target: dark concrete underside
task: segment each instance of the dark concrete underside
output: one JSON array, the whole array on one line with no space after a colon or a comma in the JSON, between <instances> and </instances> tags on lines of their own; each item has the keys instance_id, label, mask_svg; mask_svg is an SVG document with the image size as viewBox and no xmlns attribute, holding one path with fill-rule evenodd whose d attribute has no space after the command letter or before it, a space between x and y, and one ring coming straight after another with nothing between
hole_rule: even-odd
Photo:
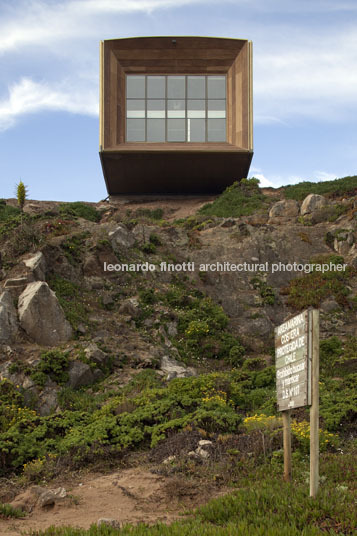
<instances>
[{"instance_id":1,"label":"dark concrete underside","mask_svg":"<svg viewBox=\"0 0 357 536\"><path fill-rule=\"evenodd\" d=\"M235 181L247 177L253 153L249 151L204 153L182 152L166 152L162 151L154 153L142 152L134 152L128 153L120 152L104 151L100 153L103 172L109 195L134 194L202 194L219 193Z\"/></svg>"}]
</instances>

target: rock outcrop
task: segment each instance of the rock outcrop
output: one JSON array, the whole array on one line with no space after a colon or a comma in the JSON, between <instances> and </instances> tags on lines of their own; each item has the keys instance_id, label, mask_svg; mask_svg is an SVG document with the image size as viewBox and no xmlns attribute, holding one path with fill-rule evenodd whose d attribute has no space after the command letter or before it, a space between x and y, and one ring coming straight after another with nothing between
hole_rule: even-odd
<instances>
[{"instance_id":1,"label":"rock outcrop","mask_svg":"<svg viewBox=\"0 0 357 536\"><path fill-rule=\"evenodd\" d=\"M127 228L124 224L120 224L114 231L109 232L109 239L111 243L114 250L122 248L127 248L133 246L135 242L135 238L131 232Z\"/></svg>"},{"instance_id":2,"label":"rock outcrop","mask_svg":"<svg viewBox=\"0 0 357 536\"><path fill-rule=\"evenodd\" d=\"M4 291L0 296L0 343L11 343L16 337L18 333L18 322L16 310L13 301L11 294L7 291Z\"/></svg>"},{"instance_id":3,"label":"rock outcrop","mask_svg":"<svg viewBox=\"0 0 357 536\"><path fill-rule=\"evenodd\" d=\"M36 342L43 345L53 346L69 340L72 336L72 328L67 320L54 292L49 287L47 283L39 281L28 284L19 298L18 308L20 324L26 333Z\"/></svg>"},{"instance_id":4,"label":"rock outcrop","mask_svg":"<svg viewBox=\"0 0 357 536\"><path fill-rule=\"evenodd\" d=\"M317 194L310 194L303 200L300 211L302 216L313 213L316 211L321 209L327 205L327 201L325 197Z\"/></svg>"},{"instance_id":5,"label":"rock outcrop","mask_svg":"<svg viewBox=\"0 0 357 536\"><path fill-rule=\"evenodd\" d=\"M295 219L299 214L300 207L298 202L294 200L290 199L285 199L287 200L282 200L275 203L270 210L269 215L269 224L278 223L282 223L292 219Z\"/></svg>"},{"instance_id":6,"label":"rock outcrop","mask_svg":"<svg viewBox=\"0 0 357 536\"><path fill-rule=\"evenodd\" d=\"M38 252L23 261L25 265L30 271L33 275L34 279L40 281L45 281L46 266L46 262L44 256L42 252Z\"/></svg>"}]
</instances>

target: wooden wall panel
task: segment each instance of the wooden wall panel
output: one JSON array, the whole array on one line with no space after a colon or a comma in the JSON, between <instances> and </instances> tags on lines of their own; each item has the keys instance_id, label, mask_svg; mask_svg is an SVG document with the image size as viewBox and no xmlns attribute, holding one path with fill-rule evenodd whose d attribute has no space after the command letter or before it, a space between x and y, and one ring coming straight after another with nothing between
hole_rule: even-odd
<instances>
[{"instance_id":1,"label":"wooden wall panel","mask_svg":"<svg viewBox=\"0 0 357 536\"><path fill-rule=\"evenodd\" d=\"M134 165L135 159L127 160L125 175L123 166L120 173L114 169L122 161L114 158L115 152L120 159L125 153L136 154L140 162L143 176L147 171L145 167L149 161L143 157L149 153L182 154L206 153L206 156L220 153L220 163L223 154L236 153L236 157L231 156L229 173L231 178L236 164L238 175L243 172L247 172L252 155L252 120L251 43L245 40L190 37L154 37L107 40L101 46L101 52L100 143L102 150L101 157L108 187L112 189L119 176L124 180L130 180L127 166ZM130 74L227 74L227 142L218 144L171 144L125 143L125 76ZM160 160L150 160L153 181L156 164L159 175ZM182 171L189 174L189 160L186 156L182 161ZM110 154L110 166L105 153ZM223 176L228 171L221 167ZM226 177L220 182L232 179ZM242 166L238 165L241 158ZM137 174L139 168L135 165ZM107 168L105 172L105 161Z\"/></svg>"}]
</instances>

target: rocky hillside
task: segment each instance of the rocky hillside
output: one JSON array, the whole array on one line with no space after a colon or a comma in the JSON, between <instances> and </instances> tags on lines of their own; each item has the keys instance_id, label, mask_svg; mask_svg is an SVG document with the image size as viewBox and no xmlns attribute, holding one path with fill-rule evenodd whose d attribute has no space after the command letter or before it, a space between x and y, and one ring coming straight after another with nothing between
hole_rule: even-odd
<instances>
[{"instance_id":1,"label":"rocky hillside","mask_svg":"<svg viewBox=\"0 0 357 536\"><path fill-rule=\"evenodd\" d=\"M295 312L311 306L320 308L321 332L321 432L326 456L353 447L356 420L357 296L357 180L353 177L316 185L307 183L285 188L260 190L254 178L229 187L220 197L211 199L123 200L95 204L28 201L22 214L13 200L0 201L0 453L0 472L4 483L1 501L10 503L20 490L32 483L45 483L86 467L136 466L144 460L166 477L202 479L203 464L207 464L204 484L214 487L213 495L229 483L239 485L243 464L257 472L266 464L281 469L281 424L275 400L274 327ZM295 446L303 464L308 436L308 409L295 410L293 430ZM15 500L13 506L27 507Z\"/></svg>"}]
</instances>

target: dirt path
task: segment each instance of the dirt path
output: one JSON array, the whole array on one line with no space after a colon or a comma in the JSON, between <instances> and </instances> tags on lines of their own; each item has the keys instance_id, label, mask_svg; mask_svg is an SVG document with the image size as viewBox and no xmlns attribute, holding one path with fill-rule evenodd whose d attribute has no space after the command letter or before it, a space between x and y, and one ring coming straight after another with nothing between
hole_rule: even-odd
<instances>
[{"instance_id":1,"label":"dirt path","mask_svg":"<svg viewBox=\"0 0 357 536\"><path fill-rule=\"evenodd\" d=\"M68 495L64 501L53 506L43 508L37 507L24 519L0 520L0 536L18 536L31 530L43 530L52 525L57 526L69 525L80 528L89 528L92 523L96 523L101 518L110 518L118 520L121 524L130 523L136 524L142 522L151 524L158 521L168 523L183 516L182 511L188 507L194 507L199 503L211 498L203 495L198 488L182 485L181 494L175 478L168 478L160 475L154 474L143 468L134 468L107 475L97 476L90 475L71 487L65 487ZM171 496L177 493L176 497Z\"/></svg>"}]
</instances>

